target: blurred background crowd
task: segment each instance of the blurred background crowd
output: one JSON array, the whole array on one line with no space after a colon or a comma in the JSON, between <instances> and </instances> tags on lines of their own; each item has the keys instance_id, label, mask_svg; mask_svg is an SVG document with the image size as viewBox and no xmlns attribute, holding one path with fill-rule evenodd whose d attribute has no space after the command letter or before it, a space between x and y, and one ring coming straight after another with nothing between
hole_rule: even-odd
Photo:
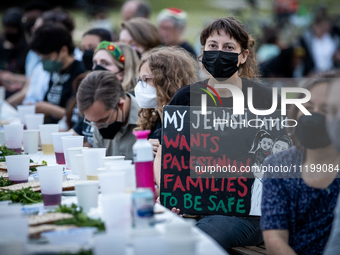
<instances>
[{"instance_id":1,"label":"blurred background crowd","mask_svg":"<svg viewBox=\"0 0 340 255\"><path fill-rule=\"evenodd\" d=\"M199 40L199 35L203 27L216 18L232 16L241 21L256 41L255 48L262 78L275 78L276 86L280 86L278 78L297 78L317 76L332 71L340 66L340 55L339 2L334 0L325 1L293 0L189 0L185 1L175 0L170 2L163 0L138 1L110 0L25 1L16 0L12 1L2 1L0 15L2 22L0 44L0 85L6 87L6 97L12 106L43 101L49 88L46 84L44 89L36 84L49 83L50 79L40 66L40 72L36 71L40 59L38 54L30 49L34 32L45 23L61 23L71 35L75 47L73 55L75 59L83 62L87 70L93 69L92 57L95 49L100 41L122 42L131 45L140 59L143 52L162 45L170 46L178 45L190 52L196 59L202 54L202 47ZM28 84L34 84L34 91L30 88Z\"/></svg>"}]
</instances>

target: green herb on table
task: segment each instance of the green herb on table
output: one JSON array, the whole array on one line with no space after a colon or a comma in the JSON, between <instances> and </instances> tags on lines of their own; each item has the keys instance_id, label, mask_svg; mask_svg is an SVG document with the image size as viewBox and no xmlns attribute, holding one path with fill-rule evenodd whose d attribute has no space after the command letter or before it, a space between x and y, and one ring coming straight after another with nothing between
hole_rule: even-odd
<instances>
[{"instance_id":1,"label":"green herb on table","mask_svg":"<svg viewBox=\"0 0 340 255\"><path fill-rule=\"evenodd\" d=\"M8 186L14 184L9 180L5 180L4 177L0 177L0 187L3 187Z\"/></svg>"},{"instance_id":2,"label":"green herb on table","mask_svg":"<svg viewBox=\"0 0 340 255\"><path fill-rule=\"evenodd\" d=\"M31 169L30 167L30 171L35 172L33 171L37 171L36 167L32 167ZM42 163L42 165L47 166L47 162L43 160ZM30 158L30 163L34 163L35 162L31 159Z\"/></svg>"},{"instance_id":3,"label":"green herb on table","mask_svg":"<svg viewBox=\"0 0 340 255\"><path fill-rule=\"evenodd\" d=\"M5 156L15 155L19 155L19 153L17 153L13 150L9 149L4 145L0 146L0 162L5 162L6 160L5 161Z\"/></svg>"},{"instance_id":4,"label":"green herb on table","mask_svg":"<svg viewBox=\"0 0 340 255\"><path fill-rule=\"evenodd\" d=\"M10 200L14 203L31 204L43 202L42 197L42 195L31 190L31 187L27 187L29 188L23 188L22 190L14 191L10 190L6 190L0 191L0 201L3 201Z\"/></svg>"},{"instance_id":5,"label":"green herb on table","mask_svg":"<svg viewBox=\"0 0 340 255\"><path fill-rule=\"evenodd\" d=\"M54 224L59 225L75 225L79 227L94 227L98 228L99 231L104 231L105 229L104 222L99 219L92 219L87 216L83 211L81 207L79 207L75 204L70 205L72 206L60 205L59 204L59 208L55 211L57 212L68 213L73 215L75 217L68 219L62 220L54 222Z\"/></svg>"}]
</instances>

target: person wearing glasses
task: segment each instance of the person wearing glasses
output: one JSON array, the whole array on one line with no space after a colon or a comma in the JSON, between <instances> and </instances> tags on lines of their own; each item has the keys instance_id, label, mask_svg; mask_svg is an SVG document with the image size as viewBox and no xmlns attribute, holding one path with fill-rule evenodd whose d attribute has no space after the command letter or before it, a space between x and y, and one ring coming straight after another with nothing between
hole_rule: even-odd
<instances>
[{"instance_id":1,"label":"person wearing glasses","mask_svg":"<svg viewBox=\"0 0 340 255\"><path fill-rule=\"evenodd\" d=\"M125 91L129 91L131 95L134 95L133 88L135 87L137 74L137 67L139 63L139 60L135 51L128 45L124 43L114 43L106 41L102 41L97 47L94 52L93 61L93 71L103 70L104 71L108 71L116 75L119 82L121 82L122 86ZM83 135L88 143L85 144L88 146L93 147L93 127L86 124L83 120L83 118L79 118L78 122L74 125L70 131L74 131L74 135ZM75 84L74 88L77 88L79 84ZM80 78L83 79L84 77Z\"/></svg>"},{"instance_id":2,"label":"person wearing glasses","mask_svg":"<svg viewBox=\"0 0 340 255\"><path fill-rule=\"evenodd\" d=\"M137 126L139 106L134 96L124 90L116 75L111 72L103 71L94 71L87 75L80 84L77 94L77 103L79 111L84 115L84 122L94 128L93 137L93 147L98 148L107 148L106 152L108 156L122 155L127 159L133 159L132 147L136 140L135 136L132 133Z\"/></svg>"},{"instance_id":3,"label":"person wearing glasses","mask_svg":"<svg viewBox=\"0 0 340 255\"><path fill-rule=\"evenodd\" d=\"M138 82L135 88L135 95L138 103L141 108L138 114L139 117L137 130L151 130L149 136L149 140L153 145L154 156L156 155L161 139L160 131L162 126L161 123L163 108L163 106L168 104L178 89L191 83L196 82L197 69L197 65L195 61L187 51L177 46L170 47L156 48L148 52L142 59L139 68L139 77Z\"/></svg>"}]
</instances>

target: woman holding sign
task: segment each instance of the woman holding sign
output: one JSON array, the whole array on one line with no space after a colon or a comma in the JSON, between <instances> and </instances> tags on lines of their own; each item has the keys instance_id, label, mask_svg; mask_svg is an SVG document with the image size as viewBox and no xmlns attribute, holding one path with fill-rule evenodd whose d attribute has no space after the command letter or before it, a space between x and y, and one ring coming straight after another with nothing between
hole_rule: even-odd
<instances>
[{"instance_id":1,"label":"woman holding sign","mask_svg":"<svg viewBox=\"0 0 340 255\"><path fill-rule=\"evenodd\" d=\"M221 106L226 107L233 107L233 100L231 91L225 88L219 89L214 87L219 84L232 84L244 93L244 107L248 109L248 88L253 88L253 104L256 109L270 109L272 105L272 93L271 89L252 80L259 76L258 68L255 57L254 45L254 41L240 22L231 17L217 19L202 30L200 37L200 41L202 46L203 54L199 57L208 76L208 79L179 89L172 99L169 105L197 106L201 106L201 97L207 89L211 95L212 89L217 91L221 100ZM202 217L197 223L197 227L211 236L223 247L227 250L236 246L245 246L258 245L263 241L260 226L260 216L241 217L237 217L221 215L210 215ZM160 170L161 148L157 152L155 163L155 173L157 185L160 181ZM216 106L215 101L219 102L212 97L207 97L207 106ZM178 213L178 209L172 209Z\"/></svg>"},{"instance_id":2,"label":"woman holding sign","mask_svg":"<svg viewBox=\"0 0 340 255\"><path fill-rule=\"evenodd\" d=\"M287 173L266 171L263 182L262 211L261 225L268 254L322 254L330 233L334 210L340 189L339 168L340 157L338 152L332 144L326 129L327 98L330 87L330 79L315 79L308 82L307 88L311 93L311 100L303 105L312 115L305 115L293 104L288 117L297 121L297 125L288 131L295 145L287 150L279 152L267 158L264 165L268 168L282 165L295 169ZM337 101L339 95L335 95Z\"/></svg>"},{"instance_id":3,"label":"woman holding sign","mask_svg":"<svg viewBox=\"0 0 340 255\"><path fill-rule=\"evenodd\" d=\"M146 56L142 58L139 68L139 77L138 82L134 90L137 101L141 108L138 113L139 117L137 130L151 130L149 137L149 141L153 144L154 154L157 152L161 138L161 119L164 105L168 105L171 99L178 89L196 80L197 68L195 61L189 53L181 48L177 47L164 47L151 50Z\"/></svg>"}]
</instances>

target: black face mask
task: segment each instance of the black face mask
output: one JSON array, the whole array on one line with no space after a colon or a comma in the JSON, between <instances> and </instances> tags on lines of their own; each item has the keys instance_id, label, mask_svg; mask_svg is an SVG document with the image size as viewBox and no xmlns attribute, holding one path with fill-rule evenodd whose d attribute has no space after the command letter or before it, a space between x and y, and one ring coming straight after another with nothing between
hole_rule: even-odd
<instances>
[{"instance_id":1,"label":"black face mask","mask_svg":"<svg viewBox=\"0 0 340 255\"><path fill-rule=\"evenodd\" d=\"M82 60L86 69L88 70L92 70L93 64L92 60L93 58L94 53L93 51L85 50L83 54Z\"/></svg>"},{"instance_id":2,"label":"black face mask","mask_svg":"<svg viewBox=\"0 0 340 255\"><path fill-rule=\"evenodd\" d=\"M204 51L203 54L202 62L206 70L215 78L224 78L226 79L231 77L234 73L238 71L238 57L242 52L240 54L231 52L217 51Z\"/></svg>"},{"instance_id":3,"label":"black face mask","mask_svg":"<svg viewBox=\"0 0 340 255\"><path fill-rule=\"evenodd\" d=\"M117 112L117 116L116 121L111 124L107 127L106 128L102 128L98 129L101 135L104 139L114 139L115 136L122 127L123 126L123 122L121 121L117 121L118 117L118 110ZM123 117L122 119L124 119Z\"/></svg>"},{"instance_id":4,"label":"black face mask","mask_svg":"<svg viewBox=\"0 0 340 255\"><path fill-rule=\"evenodd\" d=\"M310 149L317 149L326 147L330 145L331 143L330 139L326 130L326 116L321 114L313 112L311 116L303 115L298 119L298 123L295 129L295 135L303 147Z\"/></svg>"},{"instance_id":5,"label":"black face mask","mask_svg":"<svg viewBox=\"0 0 340 255\"><path fill-rule=\"evenodd\" d=\"M142 54L138 51L136 50L137 55L140 60L142 56Z\"/></svg>"},{"instance_id":6,"label":"black face mask","mask_svg":"<svg viewBox=\"0 0 340 255\"><path fill-rule=\"evenodd\" d=\"M95 71L109 71L109 70L100 65L96 65L94 69L92 70Z\"/></svg>"},{"instance_id":7,"label":"black face mask","mask_svg":"<svg viewBox=\"0 0 340 255\"><path fill-rule=\"evenodd\" d=\"M6 40L7 40L12 43L15 44L19 41L20 37L20 34L18 33L5 33L5 36Z\"/></svg>"}]
</instances>

